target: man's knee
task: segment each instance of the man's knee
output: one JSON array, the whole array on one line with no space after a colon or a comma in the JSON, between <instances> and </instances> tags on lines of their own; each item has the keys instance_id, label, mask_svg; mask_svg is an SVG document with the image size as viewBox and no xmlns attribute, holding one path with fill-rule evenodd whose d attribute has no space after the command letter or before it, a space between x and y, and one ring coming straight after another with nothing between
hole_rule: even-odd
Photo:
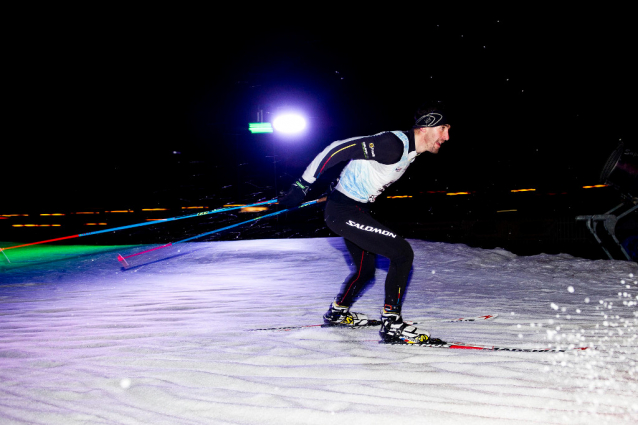
<instances>
[{"instance_id":1,"label":"man's knee","mask_svg":"<svg viewBox=\"0 0 638 425\"><path fill-rule=\"evenodd\" d=\"M414 257L414 252L412 248L408 242L404 240L404 243L398 251L397 255L390 260L399 263L405 263L412 264Z\"/></svg>"}]
</instances>

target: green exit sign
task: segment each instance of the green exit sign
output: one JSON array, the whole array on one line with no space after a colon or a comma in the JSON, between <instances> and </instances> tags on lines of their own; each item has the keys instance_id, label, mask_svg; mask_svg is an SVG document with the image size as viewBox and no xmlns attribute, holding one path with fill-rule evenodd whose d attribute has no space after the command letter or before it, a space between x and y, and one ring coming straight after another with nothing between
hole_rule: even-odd
<instances>
[{"instance_id":1,"label":"green exit sign","mask_svg":"<svg viewBox=\"0 0 638 425\"><path fill-rule=\"evenodd\" d=\"M273 133L273 128L271 124L272 123L249 123L249 131L254 134L257 133Z\"/></svg>"}]
</instances>

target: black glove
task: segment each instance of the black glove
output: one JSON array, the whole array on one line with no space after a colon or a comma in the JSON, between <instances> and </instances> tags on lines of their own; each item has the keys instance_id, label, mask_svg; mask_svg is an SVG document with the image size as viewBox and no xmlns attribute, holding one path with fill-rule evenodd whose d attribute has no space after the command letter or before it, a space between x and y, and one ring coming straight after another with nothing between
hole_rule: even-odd
<instances>
[{"instance_id":1,"label":"black glove","mask_svg":"<svg viewBox=\"0 0 638 425\"><path fill-rule=\"evenodd\" d=\"M299 180L292 184L288 192L278 198L278 203L286 208L294 207L302 203L309 189L310 184L301 178Z\"/></svg>"}]
</instances>

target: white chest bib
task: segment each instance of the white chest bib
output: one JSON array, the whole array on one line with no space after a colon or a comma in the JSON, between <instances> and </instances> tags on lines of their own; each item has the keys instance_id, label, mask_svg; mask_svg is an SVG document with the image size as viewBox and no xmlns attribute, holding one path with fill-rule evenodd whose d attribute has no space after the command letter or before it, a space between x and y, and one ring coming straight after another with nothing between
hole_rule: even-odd
<instances>
[{"instance_id":1,"label":"white chest bib","mask_svg":"<svg viewBox=\"0 0 638 425\"><path fill-rule=\"evenodd\" d=\"M407 136L403 132L397 131L391 131L404 143L404 149L403 154L400 160L393 164L381 164L373 160L353 160L342 171L339 182L336 189L350 198L363 203L374 202L377 196L381 194L384 190L401 177L405 172L410 163L414 161L416 155L415 151L409 153L409 141Z\"/></svg>"}]
</instances>

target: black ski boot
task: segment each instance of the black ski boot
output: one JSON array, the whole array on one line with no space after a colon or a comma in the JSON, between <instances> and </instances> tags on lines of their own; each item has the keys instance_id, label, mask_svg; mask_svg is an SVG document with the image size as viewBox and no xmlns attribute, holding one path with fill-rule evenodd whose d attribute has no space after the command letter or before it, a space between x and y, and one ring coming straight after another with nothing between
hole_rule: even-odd
<instances>
[{"instance_id":1,"label":"black ski boot","mask_svg":"<svg viewBox=\"0 0 638 425\"><path fill-rule=\"evenodd\" d=\"M323 317L325 325L332 326L348 326L352 327L361 326L370 326L380 323L377 321L370 321L365 314L351 312L349 311L350 307L338 305L336 302L333 302L328 310Z\"/></svg>"},{"instance_id":2,"label":"black ski boot","mask_svg":"<svg viewBox=\"0 0 638 425\"><path fill-rule=\"evenodd\" d=\"M447 343L437 338L431 338L429 332L416 329L414 325L404 322L399 311L395 310L386 310L385 307L382 311L382 326L380 331L380 335L383 343L400 344L424 344L441 345Z\"/></svg>"}]
</instances>

